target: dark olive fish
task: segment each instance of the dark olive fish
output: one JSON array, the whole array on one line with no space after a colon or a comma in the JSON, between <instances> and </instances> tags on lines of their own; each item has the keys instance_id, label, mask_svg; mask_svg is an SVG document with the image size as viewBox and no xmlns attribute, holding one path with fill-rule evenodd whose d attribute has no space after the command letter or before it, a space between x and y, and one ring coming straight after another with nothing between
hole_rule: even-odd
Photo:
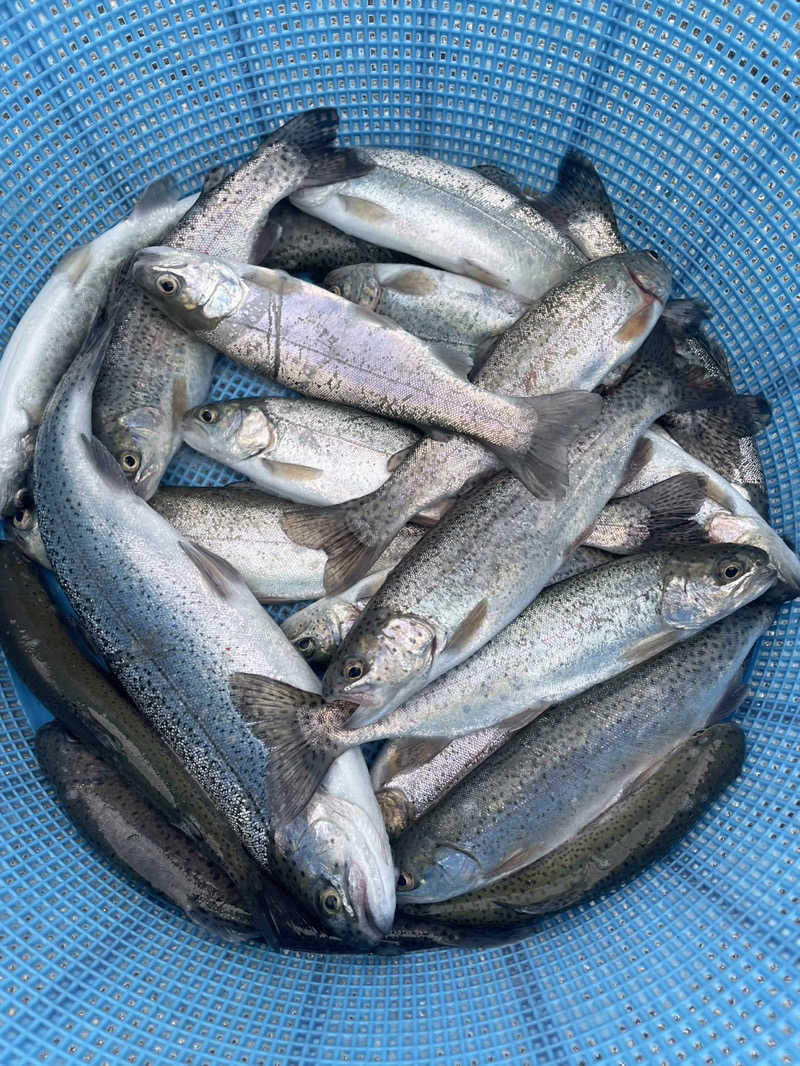
<instances>
[{"instance_id":1,"label":"dark olive fish","mask_svg":"<svg viewBox=\"0 0 800 1066\"><path fill-rule=\"evenodd\" d=\"M652 770L651 775L620 798L609 809L543 858L489 887L443 902L407 906L407 914L470 926L491 927L517 921L530 922L534 916L561 910L619 884L651 863L677 842L740 772L745 752L744 732L734 723L718 723L685 741Z\"/></svg>"}]
</instances>

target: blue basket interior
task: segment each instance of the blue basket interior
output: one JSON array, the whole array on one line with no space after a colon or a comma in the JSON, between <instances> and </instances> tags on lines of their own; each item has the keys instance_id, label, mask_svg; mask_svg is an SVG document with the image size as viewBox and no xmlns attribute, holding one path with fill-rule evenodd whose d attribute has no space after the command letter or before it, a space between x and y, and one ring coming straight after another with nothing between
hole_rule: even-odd
<instances>
[{"instance_id":1,"label":"blue basket interior","mask_svg":"<svg viewBox=\"0 0 800 1066\"><path fill-rule=\"evenodd\" d=\"M711 331L730 352L737 388L766 393L775 420L760 439L774 523L786 536L797 537L799 410L797 253L798 231L797 60L800 30L789 5L722 2L490 2L265 3L249 0L91 1L0 0L0 158L3 169L0 345L60 255L116 222L148 182L170 172L188 192L211 165L245 158L263 132L300 109L325 104L340 106L344 141L416 148L461 164L497 162L537 189L549 186L562 151L572 144L592 155L605 177L630 245L660 249L683 292L703 297L715 310ZM387 959L326 958L219 943L117 872L72 829L40 775L31 749L32 726L43 713L0 664L3 847L0 856L0 1063L262 1064L435 1062L455 1065L620 1063L797 1064L796 876L794 872L800 610L784 608L749 670L752 697L739 715L748 734L745 773L670 855L620 890L545 921L535 937L514 947ZM168 471L172 483L220 484L229 478L223 468L183 450ZM221 359L213 395L258 393L260 384Z\"/></svg>"}]
</instances>

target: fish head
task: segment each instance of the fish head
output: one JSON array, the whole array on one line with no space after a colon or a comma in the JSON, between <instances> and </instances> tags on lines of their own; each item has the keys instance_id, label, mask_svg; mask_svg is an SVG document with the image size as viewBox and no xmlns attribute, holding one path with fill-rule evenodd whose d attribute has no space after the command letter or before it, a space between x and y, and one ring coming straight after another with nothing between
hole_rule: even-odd
<instances>
[{"instance_id":1,"label":"fish head","mask_svg":"<svg viewBox=\"0 0 800 1066\"><path fill-rule=\"evenodd\" d=\"M277 438L276 424L257 403L233 400L200 405L189 410L183 418L181 424L181 435L189 445L206 454L211 454L229 461L243 461L268 452L274 448Z\"/></svg>"},{"instance_id":2,"label":"fish head","mask_svg":"<svg viewBox=\"0 0 800 1066\"><path fill-rule=\"evenodd\" d=\"M377 308L381 292L381 287L374 269L370 264L360 266L339 268L333 271L325 278L324 286L332 293L368 309L373 310Z\"/></svg>"},{"instance_id":3,"label":"fish head","mask_svg":"<svg viewBox=\"0 0 800 1066\"><path fill-rule=\"evenodd\" d=\"M367 948L377 943L390 932L394 920L395 902L394 868L386 834L359 804L327 791L323 783L301 815L282 829L276 839L280 862L288 868L288 877L292 887L299 893L307 909L316 916L329 931L350 945Z\"/></svg>"},{"instance_id":4,"label":"fish head","mask_svg":"<svg viewBox=\"0 0 800 1066\"><path fill-rule=\"evenodd\" d=\"M631 277L642 293L643 299L647 302L654 302L660 305L662 309L670 295L672 287L672 278L669 270L654 250L627 252L621 256Z\"/></svg>"},{"instance_id":5,"label":"fish head","mask_svg":"<svg viewBox=\"0 0 800 1066\"><path fill-rule=\"evenodd\" d=\"M420 679L428 673L433 663L437 645L437 635L431 623L416 615L374 611L369 618L360 620L346 637L323 678L323 694L327 700L345 700L366 708L379 709L400 704L407 695L418 689Z\"/></svg>"},{"instance_id":6,"label":"fish head","mask_svg":"<svg viewBox=\"0 0 800 1066\"><path fill-rule=\"evenodd\" d=\"M657 253L638 251L624 253L590 264L589 268L608 278L610 300L608 311L614 318L609 320L611 337L610 341L615 367L635 353L650 333L661 315L671 290L671 275L664 265L653 257Z\"/></svg>"},{"instance_id":7,"label":"fish head","mask_svg":"<svg viewBox=\"0 0 800 1066\"><path fill-rule=\"evenodd\" d=\"M360 616L361 611L357 605L344 601L340 601L330 605L328 610L311 612L299 611L296 616L291 616L282 624L284 632L304 658L311 664L320 665L327 665L331 660L344 639Z\"/></svg>"},{"instance_id":8,"label":"fish head","mask_svg":"<svg viewBox=\"0 0 800 1066\"><path fill-rule=\"evenodd\" d=\"M455 845L444 843L433 846L428 852L402 847L402 842L396 846L396 862L397 868L396 887L398 900L401 905L438 902L463 894L479 884L481 876L481 864L470 852Z\"/></svg>"},{"instance_id":9,"label":"fish head","mask_svg":"<svg viewBox=\"0 0 800 1066\"><path fill-rule=\"evenodd\" d=\"M245 282L235 267L220 259L185 250L162 247L150 247L138 253L133 263L132 274L134 281L142 287L166 314L184 328L192 330L210 330L238 309L248 291Z\"/></svg>"},{"instance_id":10,"label":"fish head","mask_svg":"<svg viewBox=\"0 0 800 1066\"><path fill-rule=\"evenodd\" d=\"M10 538L27 557L37 562L45 568L50 569L50 563L40 535L37 512L31 494L26 490L20 490L15 495L14 502L15 506L12 515L5 522L6 528Z\"/></svg>"},{"instance_id":11,"label":"fish head","mask_svg":"<svg viewBox=\"0 0 800 1066\"><path fill-rule=\"evenodd\" d=\"M158 407L144 406L127 412L118 418L115 424L107 430L104 442L118 463L123 474L137 495L148 500L155 492L174 451L174 441L171 421Z\"/></svg>"},{"instance_id":12,"label":"fish head","mask_svg":"<svg viewBox=\"0 0 800 1066\"><path fill-rule=\"evenodd\" d=\"M670 553L665 569L662 586L661 613L665 624L680 629L701 629L726 616L759 596L773 585L777 577L777 571L766 552L751 545L712 544Z\"/></svg>"}]
</instances>

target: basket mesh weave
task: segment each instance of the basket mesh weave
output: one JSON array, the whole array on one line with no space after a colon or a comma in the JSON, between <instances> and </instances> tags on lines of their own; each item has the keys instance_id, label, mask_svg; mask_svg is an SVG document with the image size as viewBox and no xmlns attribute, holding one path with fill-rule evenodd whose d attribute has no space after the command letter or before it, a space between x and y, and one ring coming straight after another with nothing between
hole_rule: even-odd
<instances>
[{"instance_id":1,"label":"basket mesh weave","mask_svg":"<svg viewBox=\"0 0 800 1066\"><path fill-rule=\"evenodd\" d=\"M339 105L347 142L419 148L460 164L498 162L538 189L552 182L561 151L573 144L597 160L632 246L659 248L684 292L701 296L714 307L713 333L729 351L738 388L767 394L775 419L761 440L775 526L794 538L799 516L800 365L798 355L798 20L791 4L698 0L473 3L456 0L261 3L250 0L91 0L0 0L1 345L59 255L116 222L148 181L171 172L187 192L213 164L244 158L264 131L304 107ZM219 943L117 872L72 830L37 768L30 740L43 711L11 679L0 655L2 878L0 885L0 1063L270 1066L313 1063L576 1064L797 1064L796 829L800 610L785 608L752 661L750 702L740 712L750 744L743 776L673 852L624 888L544 922L538 935L518 946L391 959L323 958ZM184 450L169 469L171 482L221 483L223 469ZM260 391L256 380L220 361L214 396Z\"/></svg>"}]
</instances>

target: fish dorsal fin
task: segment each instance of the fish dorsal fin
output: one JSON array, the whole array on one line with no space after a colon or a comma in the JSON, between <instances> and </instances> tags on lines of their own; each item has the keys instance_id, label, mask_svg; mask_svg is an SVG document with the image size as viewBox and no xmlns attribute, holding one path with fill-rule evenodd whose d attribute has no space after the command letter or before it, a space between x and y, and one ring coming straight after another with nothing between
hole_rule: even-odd
<instances>
[{"instance_id":1,"label":"fish dorsal fin","mask_svg":"<svg viewBox=\"0 0 800 1066\"><path fill-rule=\"evenodd\" d=\"M445 650L448 656L461 654L466 647L468 647L485 621L488 611L488 601L485 597L474 606L448 639L445 645Z\"/></svg>"},{"instance_id":2,"label":"fish dorsal fin","mask_svg":"<svg viewBox=\"0 0 800 1066\"><path fill-rule=\"evenodd\" d=\"M283 462L262 457L261 461L265 471L281 479L293 482L307 482L317 480L322 477L324 473L321 469L298 464Z\"/></svg>"},{"instance_id":3,"label":"fish dorsal fin","mask_svg":"<svg viewBox=\"0 0 800 1066\"><path fill-rule=\"evenodd\" d=\"M196 567L212 591L223 599L230 599L234 593L247 588L241 575L228 561L205 548L195 542L179 540L180 547Z\"/></svg>"}]
</instances>

